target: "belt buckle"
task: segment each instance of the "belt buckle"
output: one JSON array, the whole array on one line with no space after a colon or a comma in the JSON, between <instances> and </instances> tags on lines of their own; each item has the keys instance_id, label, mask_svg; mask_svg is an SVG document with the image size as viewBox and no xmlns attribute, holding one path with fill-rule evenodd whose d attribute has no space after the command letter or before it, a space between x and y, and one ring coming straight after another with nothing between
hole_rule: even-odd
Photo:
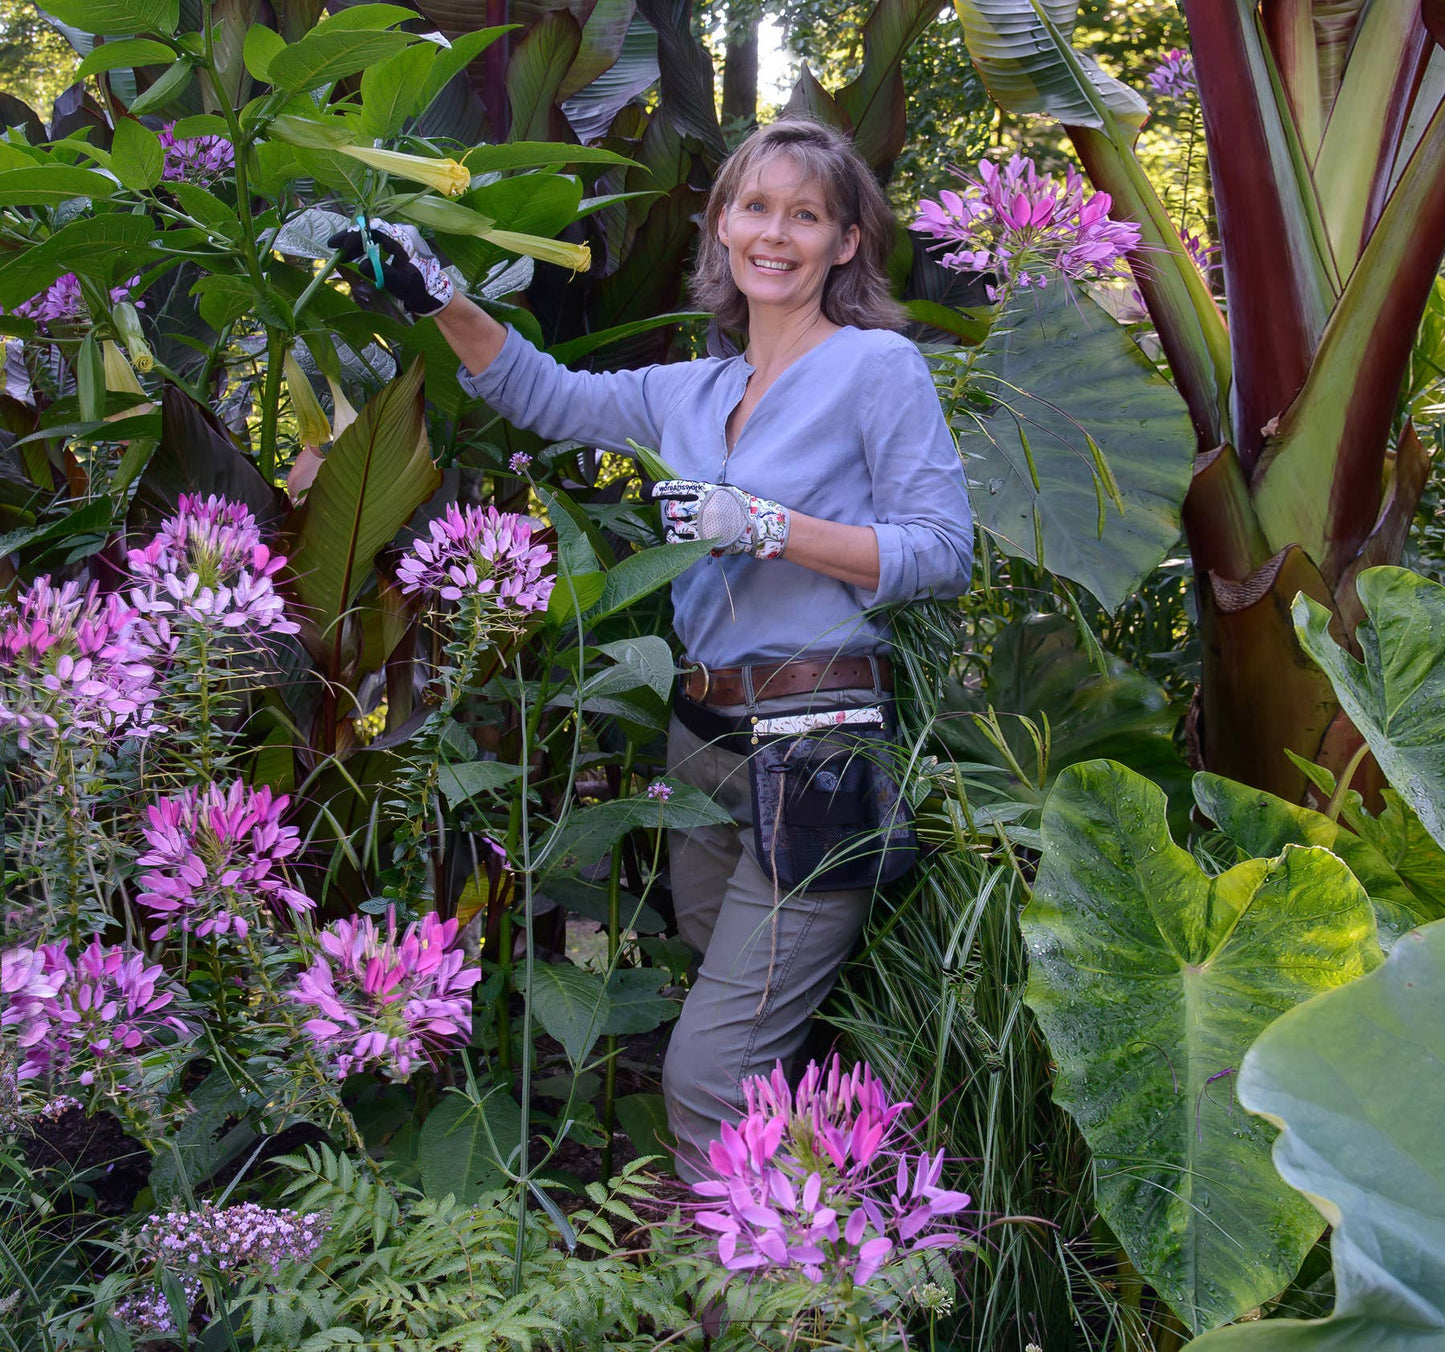
<instances>
[{"instance_id":1,"label":"belt buckle","mask_svg":"<svg viewBox=\"0 0 1445 1352\"><path fill-rule=\"evenodd\" d=\"M696 696L688 695L695 703L704 704L711 687L712 674L704 662L697 661L687 674L690 676L697 672L701 672L704 680L702 692Z\"/></svg>"}]
</instances>

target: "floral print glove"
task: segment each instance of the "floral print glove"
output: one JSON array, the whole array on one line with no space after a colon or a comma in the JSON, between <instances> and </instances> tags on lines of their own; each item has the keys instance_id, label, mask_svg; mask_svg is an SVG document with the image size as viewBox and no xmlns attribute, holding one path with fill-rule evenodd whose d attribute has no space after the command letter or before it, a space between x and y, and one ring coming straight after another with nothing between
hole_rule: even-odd
<instances>
[{"instance_id":1,"label":"floral print glove","mask_svg":"<svg viewBox=\"0 0 1445 1352\"><path fill-rule=\"evenodd\" d=\"M453 283L414 227L395 224L372 217L366 224L380 253L383 286L415 317L435 315L450 302L454 293ZM353 225L334 234L328 241L328 247L341 251L344 261L356 263L366 252L366 242L359 226ZM371 281L371 269L363 264L362 273Z\"/></svg>"},{"instance_id":2,"label":"floral print glove","mask_svg":"<svg viewBox=\"0 0 1445 1352\"><path fill-rule=\"evenodd\" d=\"M647 492L660 504L667 543L709 539L717 541L713 556L747 554L759 559L776 559L783 555L788 539L791 517L789 509L776 502L756 497L737 487L703 481L665 480L649 485Z\"/></svg>"}]
</instances>

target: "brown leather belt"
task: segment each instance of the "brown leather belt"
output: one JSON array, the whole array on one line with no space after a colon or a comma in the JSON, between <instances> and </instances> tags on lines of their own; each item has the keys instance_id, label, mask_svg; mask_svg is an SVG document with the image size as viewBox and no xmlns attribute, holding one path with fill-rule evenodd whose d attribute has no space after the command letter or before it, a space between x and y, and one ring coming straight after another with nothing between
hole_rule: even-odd
<instances>
[{"instance_id":1,"label":"brown leather belt","mask_svg":"<svg viewBox=\"0 0 1445 1352\"><path fill-rule=\"evenodd\" d=\"M871 689L876 687L884 691L893 691L892 665L886 657L855 657L798 659L773 665L755 664L748 667L709 669L700 664L680 676L679 691L692 702L725 706L744 705L750 702L746 677L751 676L753 700L849 689Z\"/></svg>"}]
</instances>

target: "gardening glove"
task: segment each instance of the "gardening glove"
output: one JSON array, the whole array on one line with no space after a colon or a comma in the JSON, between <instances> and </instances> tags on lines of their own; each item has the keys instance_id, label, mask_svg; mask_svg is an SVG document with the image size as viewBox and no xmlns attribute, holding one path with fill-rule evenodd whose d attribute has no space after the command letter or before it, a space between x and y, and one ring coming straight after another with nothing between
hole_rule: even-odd
<instances>
[{"instance_id":1,"label":"gardening glove","mask_svg":"<svg viewBox=\"0 0 1445 1352\"><path fill-rule=\"evenodd\" d=\"M778 503L757 497L735 486L699 481L671 479L649 484L645 492L660 504L667 543L711 539L719 542L712 552L714 556L748 554L761 560L781 557L786 547L790 525L790 510Z\"/></svg>"},{"instance_id":2,"label":"gardening glove","mask_svg":"<svg viewBox=\"0 0 1445 1352\"><path fill-rule=\"evenodd\" d=\"M372 217L366 226L380 254L382 284L415 318L435 315L450 302L454 293L453 283L414 227L395 224ZM329 248L341 251L343 261L357 263L368 280L372 280L372 269L365 259L367 240L360 227L354 224L333 235L328 241Z\"/></svg>"}]
</instances>

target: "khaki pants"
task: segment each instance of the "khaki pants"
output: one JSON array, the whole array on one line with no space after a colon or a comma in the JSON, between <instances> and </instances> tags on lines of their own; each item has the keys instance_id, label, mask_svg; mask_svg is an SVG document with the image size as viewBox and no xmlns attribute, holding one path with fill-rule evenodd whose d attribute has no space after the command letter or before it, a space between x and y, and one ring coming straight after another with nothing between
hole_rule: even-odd
<instances>
[{"instance_id":1,"label":"khaki pants","mask_svg":"<svg viewBox=\"0 0 1445 1352\"><path fill-rule=\"evenodd\" d=\"M663 1087L670 1125L678 1143L677 1170L686 1181L698 1181L700 1163L723 1121L736 1122L743 1113L742 1079L769 1072L780 1059L786 1070L805 1039L808 1020L830 990L867 917L873 891L862 889L779 893L755 856L748 758L707 744L673 717L669 735L668 773L702 790L733 817L733 824L669 832L670 877L680 937L700 955L700 965L670 1040L663 1069ZM818 707L854 707L879 701L878 692L851 689L813 697ZM764 715L808 707L807 697L760 700L747 711ZM735 716L745 711L734 707L716 711Z\"/></svg>"}]
</instances>

